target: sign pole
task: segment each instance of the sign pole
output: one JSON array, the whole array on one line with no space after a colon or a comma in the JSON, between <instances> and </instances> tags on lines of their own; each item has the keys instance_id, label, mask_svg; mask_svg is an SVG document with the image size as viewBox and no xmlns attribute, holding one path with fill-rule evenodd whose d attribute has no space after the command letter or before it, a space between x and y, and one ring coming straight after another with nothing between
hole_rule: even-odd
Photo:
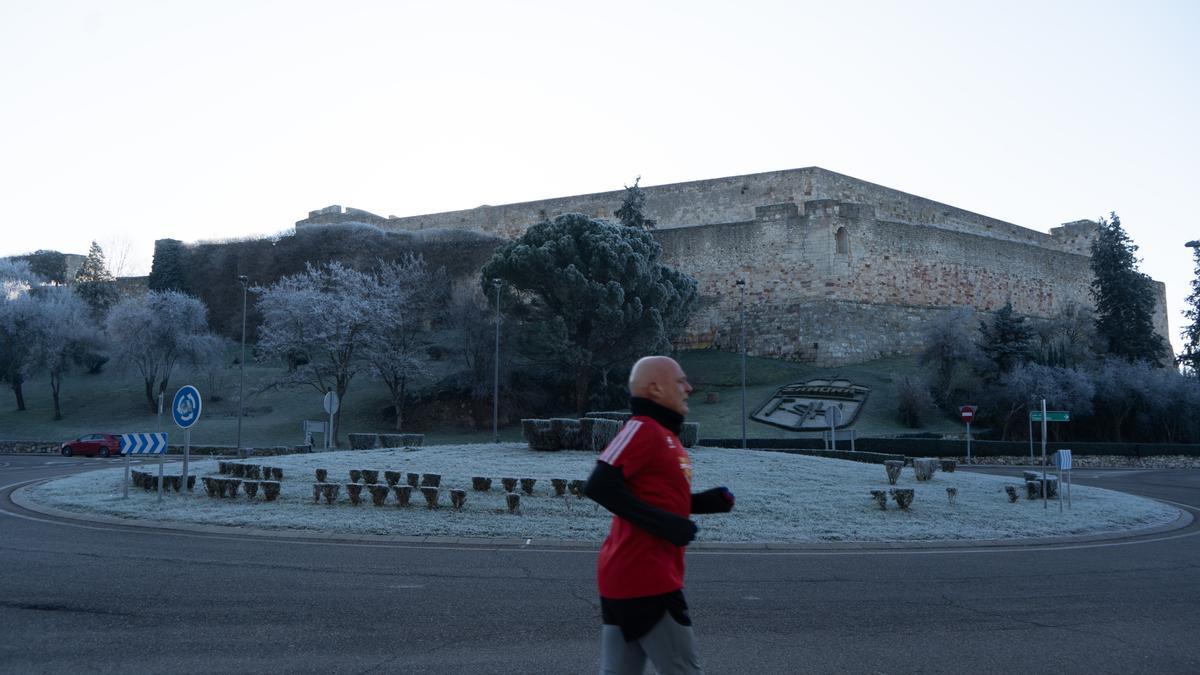
<instances>
[{"instance_id":1,"label":"sign pole","mask_svg":"<svg viewBox=\"0 0 1200 675\"><path fill-rule=\"evenodd\" d=\"M184 430L184 445L183 462L181 484L181 490L186 490L189 472L188 467L190 448L190 426Z\"/></svg>"},{"instance_id":2,"label":"sign pole","mask_svg":"<svg viewBox=\"0 0 1200 675\"><path fill-rule=\"evenodd\" d=\"M1042 415L1041 443L1042 447L1042 474L1041 493L1044 510L1049 507L1046 503L1046 457L1047 423L1046 402L1043 398L1041 403Z\"/></svg>"},{"instance_id":3,"label":"sign pole","mask_svg":"<svg viewBox=\"0 0 1200 675\"><path fill-rule=\"evenodd\" d=\"M972 464L971 443L971 424L969 421L966 423L967 439L967 463L968 465Z\"/></svg>"},{"instance_id":4,"label":"sign pole","mask_svg":"<svg viewBox=\"0 0 1200 675\"><path fill-rule=\"evenodd\" d=\"M164 473L164 462L165 452L159 454L157 490L157 494L158 502L162 502Z\"/></svg>"},{"instance_id":5,"label":"sign pole","mask_svg":"<svg viewBox=\"0 0 1200 675\"><path fill-rule=\"evenodd\" d=\"M129 492L130 475L131 465L130 454L128 450L124 450L125 454L124 469L123 492L123 498L128 500Z\"/></svg>"},{"instance_id":6,"label":"sign pole","mask_svg":"<svg viewBox=\"0 0 1200 675\"><path fill-rule=\"evenodd\" d=\"M1032 431L1033 427L1032 422L1032 415L1030 415L1028 425L1029 425L1028 436L1029 440L1030 460L1030 469L1033 469L1035 465L1034 462L1034 448L1032 436Z\"/></svg>"}]
</instances>

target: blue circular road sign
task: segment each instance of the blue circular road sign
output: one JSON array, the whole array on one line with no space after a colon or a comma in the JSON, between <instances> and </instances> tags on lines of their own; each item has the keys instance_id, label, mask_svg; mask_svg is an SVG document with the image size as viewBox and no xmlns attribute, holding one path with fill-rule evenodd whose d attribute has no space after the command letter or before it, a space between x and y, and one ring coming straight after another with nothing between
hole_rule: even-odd
<instances>
[{"instance_id":1,"label":"blue circular road sign","mask_svg":"<svg viewBox=\"0 0 1200 675\"><path fill-rule=\"evenodd\" d=\"M187 429L196 423L201 415L202 403L199 391L193 385L185 385L179 389L173 399L171 411L173 420L180 428Z\"/></svg>"}]
</instances>

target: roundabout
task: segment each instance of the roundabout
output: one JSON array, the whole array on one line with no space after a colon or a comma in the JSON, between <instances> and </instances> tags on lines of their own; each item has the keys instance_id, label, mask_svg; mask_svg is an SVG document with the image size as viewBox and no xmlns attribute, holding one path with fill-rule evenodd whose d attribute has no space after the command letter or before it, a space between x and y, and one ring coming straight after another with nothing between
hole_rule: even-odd
<instances>
[{"instance_id":1,"label":"roundabout","mask_svg":"<svg viewBox=\"0 0 1200 675\"><path fill-rule=\"evenodd\" d=\"M594 585L595 543L565 544L513 538L490 542L454 537L399 541L376 535L270 531L241 525L146 527L29 510L11 501L15 490L66 476L84 476L103 462L8 456L0 491L0 620L8 629L0 660L2 672L60 671L83 666L97 672L240 672L272 670L303 672L594 672L598 611ZM1038 667L1051 644L1070 671L1194 672L1199 662L1191 626L1200 586L1193 571L1200 547L1195 521L1178 529L1119 535L1112 539L1000 546L826 542L744 550L735 542L700 545L688 552L689 596L708 671L815 672L985 672ZM1078 471L1077 484L1162 500L1190 515L1199 504L1200 471L1126 471ZM400 511L399 507L338 504L324 509Z\"/></svg>"}]
</instances>

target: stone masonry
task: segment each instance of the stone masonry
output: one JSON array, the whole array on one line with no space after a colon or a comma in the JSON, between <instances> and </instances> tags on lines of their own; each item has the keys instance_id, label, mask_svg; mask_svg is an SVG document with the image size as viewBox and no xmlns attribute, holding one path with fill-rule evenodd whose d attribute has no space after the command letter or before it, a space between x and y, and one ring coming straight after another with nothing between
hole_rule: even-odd
<instances>
[{"instance_id":1,"label":"stone masonry","mask_svg":"<svg viewBox=\"0 0 1200 675\"><path fill-rule=\"evenodd\" d=\"M702 303L679 346L736 348L741 291L734 282L744 278L748 343L750 354L787 358L822 365L839 365L917 351L925 323L936 315L963 306L991 312L1011 301L1018 314L1051 318L1072 303L1090 306L1088 252L1098 226L1092 221L1075 221L1043 233L819 168L798 169L644 188L647 215L659 221L655 235L663 246L665 260L698 280ZM470 229L516 237L531 224L571 211L608 219L623 201L624 190L418 216L385 218L354 209L327 207L296 223L298 228L353 221L393 230ZM1164 286L1159 282L1156 329L1167 336Z\"/></svg>"}]
</instances>

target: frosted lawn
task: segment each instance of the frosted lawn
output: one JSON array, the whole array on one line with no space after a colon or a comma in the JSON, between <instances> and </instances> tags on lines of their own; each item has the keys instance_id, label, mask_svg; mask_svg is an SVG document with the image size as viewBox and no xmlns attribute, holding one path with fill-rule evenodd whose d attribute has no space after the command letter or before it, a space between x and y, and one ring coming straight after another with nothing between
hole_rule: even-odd
<instances>
[{"instance_id":1,"label":"frosted lawn","mask_svg":"<svg viewBox=\"0 0 1200 675\"><path fill-rule=\"evenodd\" d=\"M166 493L160 504L155 493L131 487L129 499L122 498L122 468L107 468L35 486L30 493L32 501L59 509L142 520L347 534L551 539L600 542L607 531L610 515L585 498L555 497L550 478L583 479L589 475L596 456L583 452L535 453L519 443L495 445L457 445L308 454L249 459L247 463L282 467L284 478L278 501L249 500L241 492L236 499L209 498L199 480L192 493ZM915 489L913 507L901 512L892 500L883 512L871 497L870 490L889 488L883 466L770 452L707 448L693 448L693 490L726 484L736 495L737 506L732 514L693 516L699 526L698 542L767 542L790 543L1000 539L1093 533L1171 523L1180 513L1174 508L1154 501L1098 488L1073 486L1073 507L1060 514L1058 504L1027 500L1008 502L1003 486L1018 484L1010 478L961 472L937 472L930 482L917 482L907 466L896 486ZM391 493L384 507L374 507L364 489L362 505L351 506L343 486L337 504L313 503L312 490L316 468L328 469L328 482L348 483L350 469L386 470L441 474L442 507L429 511L417 489L408 508L398 508ZM537 478L533 496L521 495L521 514L508 514L500 477ZM196 460L189 465L196 476L217 475L217 460ZM466 505L460 512L450 508L448 489L467 489ZM473 475L493 478L492 490L480 493L470 489ZM946 487L957 488L956 502L949 504ZM166 473L179 473L179 462L168 463ZM158 473L152 462L140 468Z\"/></svg>"}]
</instances>

